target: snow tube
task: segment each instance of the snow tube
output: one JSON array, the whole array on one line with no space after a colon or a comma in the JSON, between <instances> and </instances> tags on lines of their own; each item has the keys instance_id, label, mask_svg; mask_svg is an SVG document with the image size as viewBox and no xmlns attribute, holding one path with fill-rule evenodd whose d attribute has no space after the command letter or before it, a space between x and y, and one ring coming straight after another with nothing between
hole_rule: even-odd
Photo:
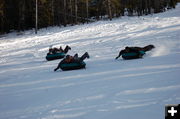
<instances>
[{"instance_id":1,"label":"snow tube","mask_svg":"<svg viewBox=\"0 0 180 119\"><path fill-rule=\"evenodd\" d=\"M78 62L66 63L61 64L60 67L63 71L72 70L80 69L85 68L86 64L83 60L82 62Z\"/></svg>"},{"instance_id":2,"label":"snow tube","mask_svg":"<svg viewBox=\"0 0 180 119\"><path fill-rule=\"evenodd\" d=\"M48 61L58 59L64 58L65 54L66 53L57 53L53 54L47 54L46 58Z\"/></svg>"},{"instance_id":3,"label":"snow tube","mask_svg":"<svg viewBox=\"0 0 180 119\"><path fill-rule=\"evenodd\" d=\"M142 58L142 56L146 53L143 51L139 51L139 53L133 52L126 53L122 54L122 58L125 59L133 59Z\"/></svg>"}]
</instances>

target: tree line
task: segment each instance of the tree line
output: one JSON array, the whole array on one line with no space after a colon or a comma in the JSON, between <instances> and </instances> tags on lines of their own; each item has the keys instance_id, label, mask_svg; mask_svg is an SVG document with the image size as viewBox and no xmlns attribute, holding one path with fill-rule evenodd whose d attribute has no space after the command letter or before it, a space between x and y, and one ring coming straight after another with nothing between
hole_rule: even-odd
<instances>
[{"instance_id":1,"label":"tree line","mask_svg":"<svg viewBox=\"0 0 180 119\"><path fill-rule=\"evenodd\" d=\"M111 20L116 17L120 17L125 15L132 16L139 16L162 12L166 11L168 9L174 8L179 0L38 0L37 4L38 6L38 28L42 28L50 26L61 26L72 25L81 23L90 22L102 19L109 19ZM36 0L0 0L0 34L11 32L13 30L21 31L29 29L35 28L36 12Z\"/></svg>"}]
</instances>

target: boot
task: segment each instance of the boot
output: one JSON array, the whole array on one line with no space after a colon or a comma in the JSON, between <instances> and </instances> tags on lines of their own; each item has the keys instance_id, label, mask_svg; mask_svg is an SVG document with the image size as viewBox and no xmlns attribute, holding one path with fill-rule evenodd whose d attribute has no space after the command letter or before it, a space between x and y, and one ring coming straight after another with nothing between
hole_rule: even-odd
<instances>
[{"instance_id":1,"label":"boot","mask_svg":"<svg viewBox=\"0 0 180 119\"><path fill-rule=\"evenodd\" d=\"M86 54L87 58L90 58L89 54L87 53L89 52L84 53Z\"/></svg>"}]
</instances>

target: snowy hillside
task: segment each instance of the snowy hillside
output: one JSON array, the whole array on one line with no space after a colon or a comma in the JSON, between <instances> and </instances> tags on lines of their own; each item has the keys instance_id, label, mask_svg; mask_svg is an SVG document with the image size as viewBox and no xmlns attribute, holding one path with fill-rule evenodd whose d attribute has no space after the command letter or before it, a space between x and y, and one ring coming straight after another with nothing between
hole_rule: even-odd
<instances>
[{"instance_id":1,"label":"snowy hillside","mask_svg":"<svg viewBox=\"0 0 180 119\"><path fill-rule=\"evenodd\" d=\"M23 35L18 36L14 33L9 34L0 38L0 119L135 119L164 119L165 104L176 104L180 103L180 74L180 3L176 9L151 16L135 17L124 17L111 21L104 21L83 25L61 28L57 27L39 30L38 35L33 34L33 31L28 31ZM61 60L46 61L45 58L49 45L58 46L64 46L69 45L73 49L68 53L72 55L76 53L82 54L87 51L90 55L90 59L86 60L87 68L82 70L66 71L67 72L60 71L54 72L53 70ZM120 50L127 46L144 46L149 44L154 44L156 48L146 54L143 59L129 60L114 60Z\"/></svg>"}]
</instances>

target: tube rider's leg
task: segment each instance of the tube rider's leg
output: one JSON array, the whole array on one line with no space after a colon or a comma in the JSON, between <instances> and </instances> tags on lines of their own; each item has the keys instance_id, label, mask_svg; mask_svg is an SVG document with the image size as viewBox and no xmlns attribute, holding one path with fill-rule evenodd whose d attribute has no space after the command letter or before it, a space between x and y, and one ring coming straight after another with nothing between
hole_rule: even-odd
<instances>
[{"instance_id":1,"label":"tube rider's leg","mask_svg":"<svg viewBox=\"0 0 180 119\"><path fill-rule=\"evenodd\" d=\"M86 58L89 58L89 54L87 52L83 54L80 58L81 62L82 61Z\"/></svg>"}]
</instances>

